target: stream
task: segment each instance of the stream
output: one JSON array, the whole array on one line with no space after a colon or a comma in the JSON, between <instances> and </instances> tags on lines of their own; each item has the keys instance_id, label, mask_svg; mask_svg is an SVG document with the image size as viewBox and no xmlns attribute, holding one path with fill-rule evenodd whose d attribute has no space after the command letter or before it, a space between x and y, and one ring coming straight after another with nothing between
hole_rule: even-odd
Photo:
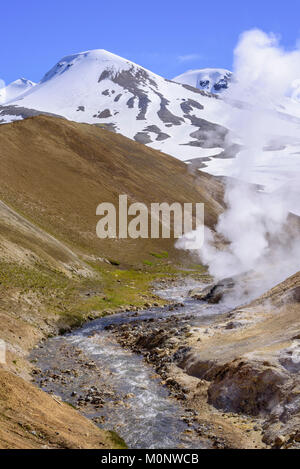
<instances>
[{"instance_id":1,"label":"stream","mask_svg":"<svg viewBox=\"0 0 300 469\"><path fill-rule=\"evenodd\" d=\"M152 367L143 361L142 356L125 349L119 345L111 332L105 328L110 325L121 325L127 322L154 318L156 322L171 315L189 316L192 312L194 318L191 324L210 324L216 316L228 311L228 307L217 305L208 305L188 297L188 291L196 285L183 282L180 286L176 285L158 292L161 297L180 303L173 311L166 307L116 314L92 321L71 333L46 340L31 353L31 358L38 370L35 376L35 381L44 391L54 394L78 409L101 428L117 432L124 440L129 448L165 449L186 448L208 448L210 442L190 431L192 426L184 421L189 412L179 402L170 398L168 388L161 384L161 380Z\"/></svg>"}]
</instances>

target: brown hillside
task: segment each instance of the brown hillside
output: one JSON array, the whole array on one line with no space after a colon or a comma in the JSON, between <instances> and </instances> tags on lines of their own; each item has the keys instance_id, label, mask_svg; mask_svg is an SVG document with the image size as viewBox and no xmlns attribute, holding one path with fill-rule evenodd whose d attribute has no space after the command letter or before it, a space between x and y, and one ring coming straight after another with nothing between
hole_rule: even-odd
<instances>
[{"instance_id":1,"label":"brown hillside","mask_svg":"<svg viewBox=\"0 0 300 469\"><path fill-rule=\"evenodd\" d=\"M156 241L134 240L117 241L97 239L95 230L98 219L95 212L98 204L102 202L112 202L117 205L119 194L127 194L130 202L138 201L146 203L157 202L205 202L206 225L213 226L221 209L221 205L213 199L218 198L221 190L221 184L209 176L200 173L196 176L189 173L185 164L171 157L121 136L95 126L70 122L62 119L45 116L39 116L5 125L0 127L0 199L38 225L59 239L87 253L111 257L121 262L133 262L147 258L148 252L163 250L173 253L174 240L160 240Z\"/></svg>"}]
</instances>

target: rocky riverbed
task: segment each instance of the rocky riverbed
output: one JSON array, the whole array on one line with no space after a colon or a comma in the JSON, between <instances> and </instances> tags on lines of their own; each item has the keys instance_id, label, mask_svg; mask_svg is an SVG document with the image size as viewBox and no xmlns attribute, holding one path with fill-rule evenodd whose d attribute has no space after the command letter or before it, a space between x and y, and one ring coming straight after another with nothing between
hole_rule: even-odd
<instances>
[{"instance_id":1,"label":"rocky riverbed","mask_svg":"<svg viewBox=\"0 0 300 469\"><path fill-rule=\"evenodd\" d=\"M37 365L35 378L42 388L68 402L103 428L113 430L124 438L130 448L239 448L298 447L297 376L298 362L290 369L282 366L284 357L288 358L288 345L278 318L279 309L270 312L270 300L267 294L268 310L263 306L265 301L257 301L242 307L214 301L213 293L220 297L220 288L200 286L195 293L196 285L183 282L169 285L165 282L158 286L160 296L172 302L164 307L146 307L143 311L125 312L93 321L82 328L70 334L49 340L34 351L32 358ZM288 335L298 328L294 316L285 331ZM200 294L203 289L209 294L209 302ZM284 345L282 349L278 346L280 337ZM230 282L226 281L223 287L227 290Z\"/></svg>"}]
</instances>

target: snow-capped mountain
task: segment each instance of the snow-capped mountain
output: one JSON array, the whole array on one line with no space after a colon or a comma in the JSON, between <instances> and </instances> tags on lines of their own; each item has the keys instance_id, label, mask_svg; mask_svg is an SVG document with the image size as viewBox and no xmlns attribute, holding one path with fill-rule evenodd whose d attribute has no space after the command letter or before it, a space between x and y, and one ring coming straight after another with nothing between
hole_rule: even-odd
<instances>
[{"instance_id":1,"label":"snow-capped mountain","mask_svg":"<svg viewBox=\"0 0 300 469\"><path fill-rule=\"evenodd\" d=\"M130 61L103 50L93 50L66 57L58 62L37 85L30 87L0 108L0 123L7 123L43 113L64 117L70 120L102 126L188 162L195 168L200 168L212 174L235 176L232 160L243 145L243 139L239 132L239 122L250 121L255 113L250 102L232 99L228 93L210 93L215 87L227 86L225 77L231 78L230 72L218 69L202 72L201 78L210 80L205 90L196 88L199 84L196 71L193 76L195 80L184 84L168 80ZM265 147L260 156L255 167L249 170L246 177L247 181L263 185L269 190L277 190L295 178L297 187L300 171L300 139L298 138L300 122L300 104L294 99L287 98L284 103L277 103L270 111L272 115L272 124L266 128Z\"/></svg>"},{"instance_id":2,"label":"snow-capped mountain","mask_svg":"<svg viewBox=\"0 0 300 469\"><path fill-rule=\"evenodd\" d=\"M174 78L173 77L173 81L180 83L189 85L194 87L208 92L217 94L221 93L229 87L232 76L232 72L226 69L208 68L204 69L194 70L190 70Z\"/></svg>"},{"instance_id":3,"label":"snow-capped mountain","mask_svg":"<svg viewBox=\"0 0 300 469\"><path fill-rule=\"evenodd\" d=\"M66 57L59 61L44 77L41 82L9 104L9 109L0 109L0 117L4 123L30 115L30 110L36 110L63 116L74 121L103 125L139 142L149 145L184 160L207 157L221 153L228 148L225 139L227 131L223 124L230 107L215 96L184 84L179 84L163 78L136 64L104 50L93 50Z\"/></svg>"},{"instance_id":4,"label":"snow-capped mountain","mask_svg":"<svg viewBox=\"0 0 300 469\"><path fill-rule=\"evenodd\" d=\"M33 88L33 87L37 84L33 82L24 78L21 78L16 80L8 85L0 89L0 104L5 104L14 99L15 99L22 94L27 91Z\"/></svg>"}]
</instances>

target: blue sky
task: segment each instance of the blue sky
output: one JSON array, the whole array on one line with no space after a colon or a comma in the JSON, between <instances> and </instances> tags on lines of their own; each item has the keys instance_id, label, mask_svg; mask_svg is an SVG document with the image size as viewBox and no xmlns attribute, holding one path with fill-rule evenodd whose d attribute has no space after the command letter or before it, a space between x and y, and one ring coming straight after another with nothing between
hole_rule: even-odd
<instances>
[{"instance_id":1,"label":"blue sky","mask_svg":"<svg viewBox=\"0 0 300 469\"><path fill-rule=\"evenodd\" d=\"M90 49L103 48L136 62L167 78L171 78L191 68L215 67L232 68L232 52L241 32L255 27L278 34L282 37L282 44L288 48L293 47L300 36L300 0L253 0L249 2L238 0L189 1L165 0L146 2L131 0L124 1L80 0L15 0L11 2L1 2L1 28L0 77L7 83L22 76L37 81L63 56Z\"/></svg>"}]
</instances>

